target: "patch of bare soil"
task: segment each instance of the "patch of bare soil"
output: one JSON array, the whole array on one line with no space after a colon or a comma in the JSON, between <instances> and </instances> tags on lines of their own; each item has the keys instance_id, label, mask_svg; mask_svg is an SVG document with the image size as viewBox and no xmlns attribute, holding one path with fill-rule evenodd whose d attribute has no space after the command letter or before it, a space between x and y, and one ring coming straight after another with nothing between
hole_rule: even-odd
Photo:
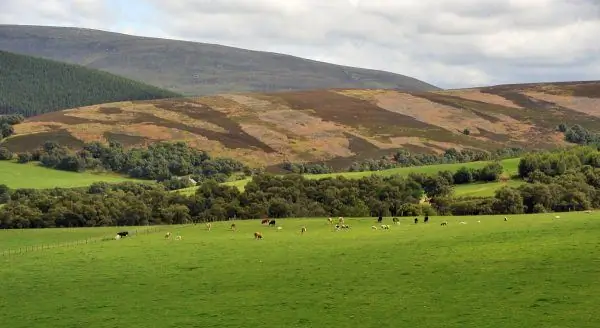
<instances>
[{"instance_id":1,"label":"patch of bare soil","mask_svg":"<svg viewBox=\"0 0 600 328\"><path fill-rule=\"evenodd\" d=\"M434 93L458 97L465 99L478 101L497 105L506 107L517 108L522 108L522 107L503 97L496 95L487 93L483 93L476 89L471 89L467 90L458 90L436 91L432 93Z\"/></svg>"},{"instance_id":2,"label":"patch of bare soil","mask_svg":"<svg viewBox=\"0 0 600 328\"><path fill-rule=\"evenodd\" d=\"M544 101L553 103L579 112L597 117L600 117L600 98L575 97L558 95L546 93L529 91L524 93L527 96Z\"/></svg>"},{"instance_id":3,"label":"patch of bare soil","mask_svg":"<svg viewBox=\"0 0 600 328\"><path fill-rule=\"evenodd\" d=\"M423 122L441 127L449 131L460 133L466 128L470 130L472 134L479 134L479 128L493 133L497 135L510 135L514 137L521 135L529 130L530 126L503 115L503 117L496 117L498 122L491 122L486 120L470 111L454 107L439 104L423 98L414 96L408 94L395 92L388 92L377 97L377 105L387 110L409 116Z\"/></svg>"}]
</instances>

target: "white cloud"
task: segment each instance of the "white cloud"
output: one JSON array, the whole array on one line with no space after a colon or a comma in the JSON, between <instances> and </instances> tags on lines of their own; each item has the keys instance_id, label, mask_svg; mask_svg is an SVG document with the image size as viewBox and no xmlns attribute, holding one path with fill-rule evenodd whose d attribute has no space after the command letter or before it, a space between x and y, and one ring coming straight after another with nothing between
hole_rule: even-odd
<instances>
[{"instance_id":1,"label":"white cloud","mask_svg":"<svg viewBox=\"0 0 600 328\"><path fill-rule=\"evenodd\" d=\"M58 1L4 0L0 23L73 25L119 31L141 35L156 36L223 44L252 49L287 53L318 60L391 71L412 76L443 87L465 87L486 84L578 79L598 79L600 63L600 7L597 0L321 0L133 0L129 1L101 0ZM138 19L146 25L128 24L124 15L115 15L117 3L124 11L143 12Z\"/></svg>"}]
</instances>

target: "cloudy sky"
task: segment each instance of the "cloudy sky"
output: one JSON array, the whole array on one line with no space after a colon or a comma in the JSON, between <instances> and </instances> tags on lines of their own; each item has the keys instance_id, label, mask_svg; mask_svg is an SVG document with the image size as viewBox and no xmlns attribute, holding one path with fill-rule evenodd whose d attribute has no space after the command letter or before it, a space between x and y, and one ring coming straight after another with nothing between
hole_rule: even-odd
<instances>
[{"instance_id":1,"label":"cloudy sky","mask_svg":"<svg viewBox=\"0 0 600 328\"><path fill-rule=\"evenodd\" d=\"M221 44L257 50L273 51L340 64L385 70L412 76L444 88L523 82L600 79L600 0L1 0L0 24L22 24L88 27L137 35L163 37Z\"/></svg>"}]
</instances>

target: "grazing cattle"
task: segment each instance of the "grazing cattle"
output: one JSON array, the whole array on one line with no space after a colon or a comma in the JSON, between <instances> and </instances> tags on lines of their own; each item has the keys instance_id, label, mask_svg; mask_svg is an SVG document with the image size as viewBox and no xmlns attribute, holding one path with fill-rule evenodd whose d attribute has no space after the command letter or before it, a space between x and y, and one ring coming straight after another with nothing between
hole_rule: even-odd
<instances>
[{"instance_id":1,"label":"grazing cattle","mask_svg":"<svg viewBox=\"0 0 600 328\"><path fill-rule=\"evenodd\" d=\"M380 214L380 216L378 218L377 222L380 223L382 222L383 218Z\"/></svg>"},{"instance_id":2,"label":"grazing cattle","mask_svg":"<svg viewBox=\"0 0 600 328\"><path fill-rule=\"evenodd\" d=\"M424 218L424 223L428 223L429 219L428 215L427 217L426 215Z\"/></svg>"},{"instance_id":3,"label":"grazing cattle","mask_svg":"<svg viewBox=\"0 0 600 328\"><path fill-rule=\"evenodd\" d=\"M417 224L418 223L418 219L416 216L414 219L414 223Z\"/></svg>"},{"instance_id":4,"label":"grazing cattle","mask_svg":"<svg viewBox=\"0 0 600 328\"><path fill-rule=\"evenodd\" d=\"M123 232L118 232L117 235L119 235L121 237L125 237L129 235L129 232L127 231L121 231Z\"/></svg>"},{"instance_id":5,"label":"grazing cattle","mask_svg":"<svg viewBox=\"0 0 600 328\"><path fill-rule=\"evenodd\" d=\"M328 223L331 224L333 223L333 221L331 217L328 218Z\"/></svg>"},{"instance_id":6,"label":"grazing cattle","mask_svg":"<svg viewBox=\"0 0 600 328\"><path fill-rule=\"evenodd\" d=\"M275 226L276 222L275 220L271 220L268 224L270 226Z\"/></svg>"},{"instance_id":7,"label":"grazing cattle","mask_svg":"<svg viewBox=\"0 0 600 328\"><path fill-rule=\"evenodd\" d=\"M279 225L277 228L277 231L281 231L282 229L281 225L280 227Z\"/></svg>"},{"instance_id":8,"label":"grazing cattle","mask_svg":"<svg viewBox=\"0 0 600 328\"><path fill-rule=\"evenodd\" d=\"M302 235L307 231L306 227L303 226L301 229L301 233Z\"/></svg>"},{"instance_id":9,"label":"grazing cattle","mask_svg":"<svg viewBox=\"0 0 600 328\"><path fill-rule=\"evenodd\" d=\"M171 236L171 232L168 232L166 233L164 238L167 239L169 239Z\"/></svg>"},{"instance_id":10,"label":"grazing cattle","mask_svg":"<svg viewBox=\"0 0 600 328\"><path fill-rule=\"evenodd\" d=\"M381 228L385 230L389 230L390 226L388 225L381 225Z\"/></svg>"},{"instance_id":11,"label":"grazing cattle","mask_svg":"<svg viewBox=\"0 0 600 328\"><path fill-rule=\"evenodd\" d=\"M377 227L373 225L374 226L371 226L372 231L373 230L377 230Z\"/></svg>"},{"instance_id":12,"label":"grazing cattle","mask_svg":"<svg viewBox=\"0 0 600 328\"><path fill-rule=\"evenodd\" d=\"M208 231L211 231L212 227L212 223L208 222L207 224L206 222L206 227Z\"/></svg>"},{"instance_id":13,"label":"grazing cattle","mask_svg":"<svg viewBox=\"0 0 600 328\"><path fill-rule=\"evenodd\" d=\"M255 232L254 235L254 237L256 240L261 239L263 238L262 234L259 232Z\"/></svg>"},{"instance_id":14,"label":"grazing cattle","mask_svg":"<svg viewBox=\"0 0 600 328\"><path fill-rule=\"evenodd\" d=\"M230 229L233 231L237 230L236 229L236 225L234 222L232 225L231 223Z\"/></svg>"},{"instance_id":15,"label":"grazing cattle","mask_svg":"<svg viewBox=\"0 0 600 328\"><path fill-rule=\"evenodd\" d=\"M447 225L447 221L445 221L440 224L442 226L446 226Z\"/></svg>"},{"instance_id":16,"label":"grazing cattle","mask_svg":"<svg viewBox=\"0 0 600 328\"><path fill-rule=\"evenodd\" d=\"M261 224L268 224L269 223L269 219L263 219L261 222Z\"/></svg>"},{"instance_id":17,"label":"grazing cattle","mask_svg":"<svg viewBox=\"0 0 600 328\"><path fill-rule=\"evenodd\" d=\"M399 219L397 217L393 217L392 221L393 221L394 224L399 224Z\"/></svg>"}]
</instances>

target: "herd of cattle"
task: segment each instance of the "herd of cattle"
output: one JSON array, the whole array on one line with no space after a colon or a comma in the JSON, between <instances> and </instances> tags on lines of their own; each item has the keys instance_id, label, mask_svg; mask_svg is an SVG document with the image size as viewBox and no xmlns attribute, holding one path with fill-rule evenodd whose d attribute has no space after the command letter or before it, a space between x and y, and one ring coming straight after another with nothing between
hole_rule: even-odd
<instances>
[{"instance_id":1,"label":"herd of cattle","mask_svg":"<svg viewBox=\"0 0 600 328\"><path fill-rule=\"evenodd\" d=\"M333 227L334 231L349 230L350 226L344 222L344 218L340 216L334 226L334 221L330 216L327 220L329 225ZM272 219L261 219L261 225L267 225L271 227L276 227L276 220ZM383 220L383 216L378 216L377 222L382 230L389 230L391 225L382 224ZM115 239L119 239L129 235L129 231L122 231L117 233ZM254 239L259 240L263 238L262 232L254 232ZM392 221L395 225L401 224L399 218L393 216ZM166 239L172 239L172 232L167 232L164 237ZM208 231L212 230L212 222L206 223L206 228ZM300 230L302 236L308 229L303 225ZM236 224L232 223L230 226L230 231L236 231ZM178 233L174 240L182 240L182 236ZM425 216L423 222L428 223L429 221L429 217ZM418 217L413 218L416 225L419 221ZM370 226L374 230L378 230L376 225ZM277 226L277 231L281 231L283 227ZM446 220L440 225L447 225Z\"/></svg>"},{"instance_id":2,"label":"herd of cattle","mask_svg":"<svg viewBox=\"0 0 600 328\"><path fill-rule=\"evenodd\" d=\"M334 226L334 221L330 216L327 220L329 225L333 227L334 231L349 230L350 226L344 223L344 217L339 217ZM261 219L261 225L267 225L270 227L276 227L276 220L272 219ZM384 218L380 215L377 220L377 223L380 224L380 228L384 230L389 230L391 225L382 224ZM120 239L129 236L129 231L122 231L117 233L114 239ZM263 238L262 232L254 232L254 239L259 240ZM393 216L392 221L396 226L400 224L399 218ZM212 223L210 222L205 224L208 231L212 230ZM236 224L232 223L230 226L230 231L236 231ZM165 239L171 239L172 237L171 231L165 234ZM303 235L307 230L305 226L301 226L300 233ZM429 216L426 215L423 220L424 223L429 223ZM174 240L182 240L182 236L178 233ZM414 224L418 224L420 219L416 216L414 219ZM439 224L442 226L447 226L449 222L443 221ZM372 225L371 230L378 230L377 225ZM281 231L283 227L277 226L277 231ZM588 210L584 213L591 214L592 212ZM561 217L557 215L553 218L558 219ZM467 224L463 221L460 221L459 224ZM508 221L508 217L504 217L504 221ZM476 221L479 223L482 221Z\"/></svg>"}]
</instances>

